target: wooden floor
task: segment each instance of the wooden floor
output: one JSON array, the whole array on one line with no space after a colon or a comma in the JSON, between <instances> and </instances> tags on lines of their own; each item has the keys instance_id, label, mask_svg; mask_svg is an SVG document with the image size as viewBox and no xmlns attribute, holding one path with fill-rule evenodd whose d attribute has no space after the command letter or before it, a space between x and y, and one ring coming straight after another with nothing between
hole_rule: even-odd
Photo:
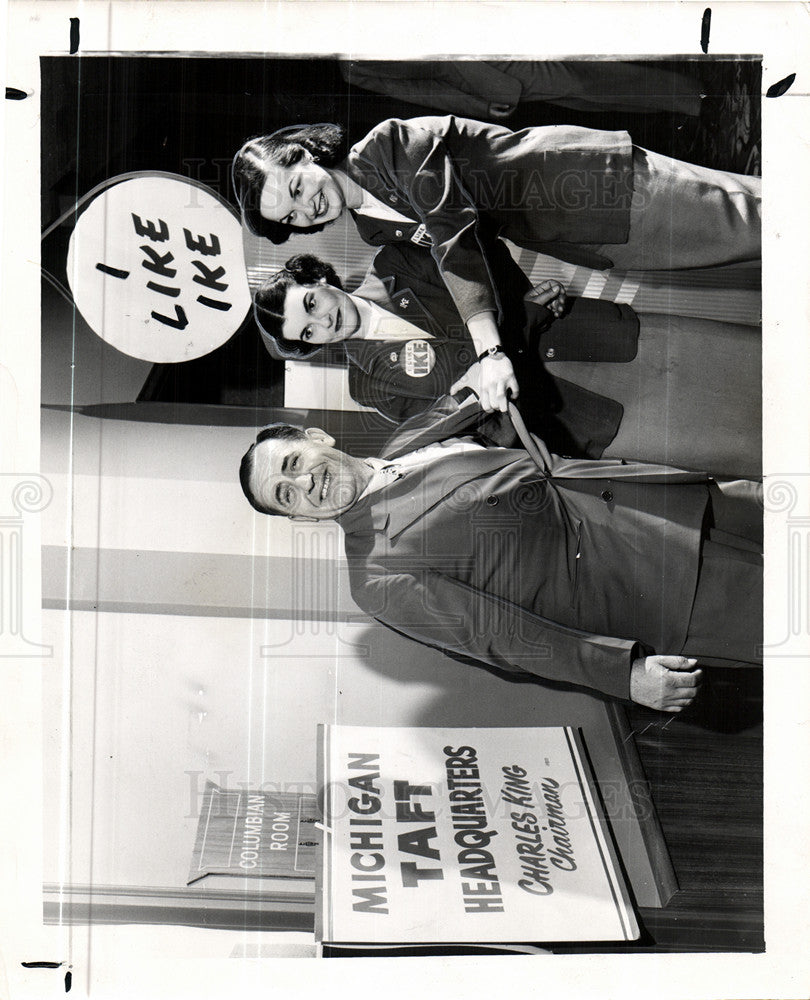
<instances>
[{"instance_id":1,"label":"wooden floor","mask_svg":"<svg viewBox=\"0 0 810 1000\"><path fill-rule=\"evenodd\" d=\"M664 909L641 908L637 911L642 932L640 940L628 945L596 943L552 946L555 953L594 952L762 951L765 947L763 926L762 785L762 673L758 670L706 670L704 687L695 706L678 716L668 716L633 705L628 711L635 739L680 887Z\"/></svg>"},{"instance_id":2,"label":"wooden floor","mask_svg":"<svg viewBox=\"0 0 810 1000\"><path fill-rule=\"evenodd\" d=\"M707 681L695 707L668 722L655 713L636 707L630 713L637 744L681 888L664 910L641 910L641 919L650 938L658 948L757 951L763 949L762 766L762 672L754 670L726 671L706 671Z\"/></svg>"}]
</instances>

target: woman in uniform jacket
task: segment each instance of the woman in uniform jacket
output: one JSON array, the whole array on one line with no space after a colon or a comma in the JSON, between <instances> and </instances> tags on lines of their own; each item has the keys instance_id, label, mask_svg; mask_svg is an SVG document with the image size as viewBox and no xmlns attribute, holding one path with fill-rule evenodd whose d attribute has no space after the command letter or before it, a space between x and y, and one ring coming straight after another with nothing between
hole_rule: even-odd
<instances>
[{"instance_id":1,"label":"woman in uniform jacket","mask_svg":"<svg viewBox=\"0 0 810 1000\"><path fill-rule=\"evenodd\" d=\"M759 339L756 328L670 316L637 315L629 306L600 300L566 298L558 282L545 282L534 289L501 240L495 240L486 256L500 315L498 334L514 364L524 418L556 453L588 458L615 455L709 470L718 475L759 476ZM348 381L351 397L397 423L423 412L441 396L467 383L479 390L480 369L471 338L430 256L407 244L387 246L377 253L361 285L352 294L344 293L334 268L310 255L299 255L263 284L254 297L255 314L266 346L274 355L297 360L311 359L324 344L342 342L348 363ZM702 350L691 350L696 328Z\"/></svg>"},{"instance_id":2,"label":"woman in uniform jacket","mask_svg":"<svg viewBox=\"0 0 810 1000\"><path fill-rule=\"evenodd\" d=\"M332 124L289 127L245 144L234 159L232 175L244 222L252 232L280 244L294 231L315 231L349 211L363 240L373 245L414 242L431 254L482 361L481 380L500 410L516 384L510 359L499 352L498 307L486 261L486 248L498 234L523 247L590 267L694 268L760 257L760 179L695 166L634 147L627 132L607 132L570 126L544 126L518 131L453 116L386 120L347 151L342 127Z\"/></svg>"}]
</instances>

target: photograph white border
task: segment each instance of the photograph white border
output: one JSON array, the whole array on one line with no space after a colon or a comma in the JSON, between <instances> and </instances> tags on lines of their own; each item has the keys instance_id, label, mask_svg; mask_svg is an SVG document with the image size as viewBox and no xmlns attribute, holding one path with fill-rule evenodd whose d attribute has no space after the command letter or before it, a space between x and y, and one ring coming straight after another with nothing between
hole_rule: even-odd
<instances>
[{"instance_id":1,"label":"photograph white border","mask_svg":"<svg viewBox=\"0 0 810 1000\"><path fill-rule=\"evenodd\" d=\"M301 959L192 960L166 948L151 950L142 928L118 929L118 962L108 963L83 928L43 928L41 910L41 691L39 660L1 656L3 715L4 804L0 840L0 994L12 998L64 996L63 972L21 968L21 961L67 960L68 946L75 966L73 996L116 997L242 996L253 990L296 993L385 991L390 996L422 994L465 997L539 991L554 997L760 998L807 997L810 985L805 913L810 909L807 794L809 678L804 656L770 656L765 670L766 952L760 955L602 955L511 958L369 959L324 963ZM4 125L2 315L0 327L0 411L3 473L18 477L37 472L39 463L39 55L67 53L71 17L79 17L81 52L206 53L311 53L393 58L453 54L526 56L699 54L703 3L598 1L592 3L383 0L255 2L174 2L145 0L78 3L10 1L7 14L6 85L31 93L25 101L6 101ZM810 34L805 3L713 2L709 54L763 54L763 91L794 72L797 79L784 97L763 100L764 249L763 262L765 477L796 482L806 502L810 472L807 393L810 352L808 311L810 109L804 76L810 63ZM808 577L788 580L784 516L769 513L766 520L766 643L778 641L788 599L803 603L807 631ZM36 636L39 616L39 556L35 525L26 537L23 606L27 631ZM809 637L800 635L792 648L807 654Z\"/></svg>"}]
</instances>

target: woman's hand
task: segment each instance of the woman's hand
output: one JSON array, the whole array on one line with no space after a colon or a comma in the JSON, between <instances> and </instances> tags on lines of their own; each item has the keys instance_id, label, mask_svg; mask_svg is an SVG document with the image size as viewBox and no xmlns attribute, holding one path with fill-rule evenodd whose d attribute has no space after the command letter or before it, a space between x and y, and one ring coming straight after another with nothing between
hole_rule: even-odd
<instances>
[{"instance_id":1,"label":"woman's hand","mask_svg":"<svg viewBox=\"0 0 810 1000\"><path fill-rule=\"evenodd\" d=\"M550 279L541 282L532 288L524 297L525 301L547 307L557 319L562 316L565 305L565 287L558 281Z\"/></svg>"},{"instance_id":2,"label":"woman's hand","mask_svg":"<svg viewBox=\"0 0 810 1000\"><path fill-rule=\"evenodd\" d=\"M483 409L488 412L499 411L506 412L508 397L516 398L519 391L512 364L505 354L501 353L492 357L486 357L482 361L474 363L468 370L450 389L450 394L454 394L464 387L469 387L476 393Z\"/></svg>"},{"instance_id":3,"label":"woman's hand","mask_svg":"<svg viewBox=\"0 0 810 1000\"><path fill-rule=\"evenodd\" d=\"M490 412L497 410L507 412L507 393L517 396L518 388L511 362L503 351L494 314L485 310L467 320L467 327L479 360L468 371L450 390L451 394L466 384L475 391L484 410Z\"/></svg>"}]
</instances>

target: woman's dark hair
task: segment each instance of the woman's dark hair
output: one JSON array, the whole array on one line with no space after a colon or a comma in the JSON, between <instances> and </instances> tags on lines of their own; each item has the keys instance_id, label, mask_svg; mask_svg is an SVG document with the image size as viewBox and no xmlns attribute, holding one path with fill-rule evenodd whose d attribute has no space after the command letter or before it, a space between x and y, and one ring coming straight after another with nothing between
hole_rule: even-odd
<instances>
[{"instance_id":1,"label":"woman's dark hair","mask_svg":"<svg viewBox=\"0 0 810 1000\"><path fill-rule=\"evenodd\" d=\"M304 229L299 229L263 218L260 211L261 196L266 178L266 168L270 163L287 168L300 161L306 151L315 162L325 168L334 167L346 158L346 131L335 123L322 123L313 125L288 126L268 135L248 140L234 157L231 174L233 189L241 210L243 222L252 233L270 239L275 245L285 242L293 232L314 233L323 230L324 224Z\"/></svg>"},{"instance_id":2,"label":"woman's dark hair","mask_svg":"<svg viewBox=\"0 0 810 1000\"><path fill-rule=\"evenodd\" d=\"M285 302L288 288L292 285L312 285L323 279L338 289L342 289L342 282L332 266L311 254L299 254L287 260L285 267L266 280L255 293L253 302L256 321L265 335L272 340L280 356L284 358L302 360L318 352L322 345L312 345L301 341L287 340L282 336L282 328L285 315Z\"/></svg>"}]
</instances>

